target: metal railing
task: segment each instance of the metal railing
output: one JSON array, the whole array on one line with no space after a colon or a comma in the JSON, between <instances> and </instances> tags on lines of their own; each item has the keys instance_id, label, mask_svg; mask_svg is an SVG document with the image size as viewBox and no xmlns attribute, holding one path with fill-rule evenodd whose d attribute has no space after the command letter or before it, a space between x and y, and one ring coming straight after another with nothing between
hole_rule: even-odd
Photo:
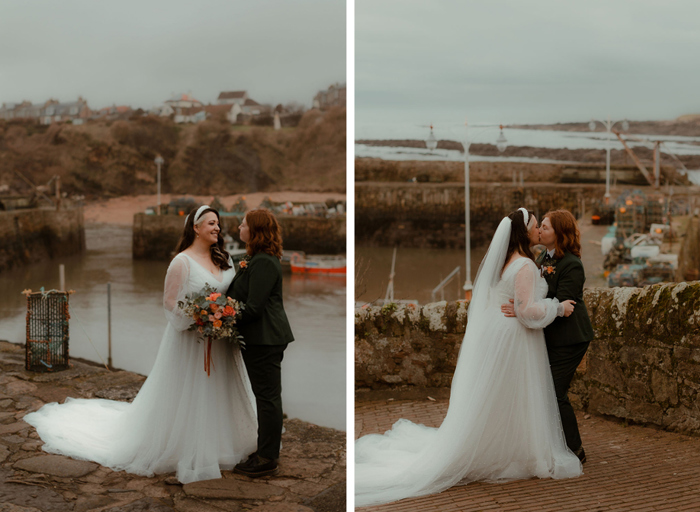
<instances>
[{"instance_id":1,"label":"metal railing","mask_svg":"<svg viewBox=\"0 0 700 512\"><path fill-rule=\"evenodd\" d=\"M439 292L441 297L440 300L445 300L444 290L447 285L452 281L455 276L457 276L456 280L458 288L458 299L461 298L461 294L462 290L459 284L461 281L461 268L462 267L458 266L445 278L432 290L431 295L431 302L436 302L437 293Z\"/></svg>"}]
</instances>

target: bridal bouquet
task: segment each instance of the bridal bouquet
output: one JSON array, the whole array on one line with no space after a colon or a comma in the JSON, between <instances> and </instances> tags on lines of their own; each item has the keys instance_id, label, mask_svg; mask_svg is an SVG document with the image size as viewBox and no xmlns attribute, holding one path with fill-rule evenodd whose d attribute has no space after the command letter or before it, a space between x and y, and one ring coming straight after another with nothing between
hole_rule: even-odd
<instances>
[{"instance_id":1,"label":"bridal bouquet","mask_svg":"<svg viewBox=\"0 0 700 512\"><path fill-rule=\"evenodd\" d=\"M205 370L210 376L211 360L211 345L213 339L226 338L244 345L243 339L236 326L236 317L244 309L244 305L233 299L217 292L206 282L204 288L195 294L185 296L185 301L178 301L178 307L183 310L185 314L192 318L195 322L187 329L197 332L202 338L206 338L207 342L205 349Z\"/></svg>"}]
</instances>

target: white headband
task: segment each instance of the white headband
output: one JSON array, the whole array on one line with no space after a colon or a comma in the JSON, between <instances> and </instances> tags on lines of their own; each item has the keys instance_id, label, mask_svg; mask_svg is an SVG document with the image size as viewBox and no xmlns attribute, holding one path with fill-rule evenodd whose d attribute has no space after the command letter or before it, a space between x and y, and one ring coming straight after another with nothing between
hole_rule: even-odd
<instances>
[{"instance_id":1,"label":"white headband","mask_svg":"<svg viewBox=\"0 0 700 512\"><path fill-rule=\"evenodd\" d=\"M527 228L528 224L528 220L529 215L527 209L526 209L523 207L522 207L518 209L523 212L524 218L525 227Z\"/></svg>"},{"instance_id":2,"label":"white headband","mask_svg":"<svg viewBox=\"0 0 700 512\"><path fill-rule=\"evenodd\" d=\"M193 224L196 225L197 222L201 216L204 210L205 210L211 207L208 205L203 205L199 207L199 208L196 212L194 218ZM186 226L189 217L189 213L185 220L185 224Z\"/></svg>"}]
</instances>

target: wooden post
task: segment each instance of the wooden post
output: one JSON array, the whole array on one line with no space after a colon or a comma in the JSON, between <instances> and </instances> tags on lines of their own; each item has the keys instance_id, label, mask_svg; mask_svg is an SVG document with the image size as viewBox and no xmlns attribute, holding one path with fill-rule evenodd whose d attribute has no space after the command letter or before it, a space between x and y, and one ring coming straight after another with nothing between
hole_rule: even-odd
<instances>
[{"instance_id":1,"label":"wooden post","mask_svg":"<svg viewBox=\"0 0 700 512\"><path fill-rule=\"evenodd\" d=\"M654 188L658 189L660 185L660 140L655 143L653 154L654 178Z\"/></svg>"},{"instance_id":2,"label":"wooden post","mask_svg":"<svg viewBox=\"0 0 700 512\"><path fill-rule=\"evenodd\" d=\"M65 265L60 263L59 268L59 290L61 291L65 291Z\"/></svg>"},{"instance_id":3,"label":"wooden post","mask_svg":"<svg viewBox=\"0 0 700 512\"><path fill-rule=\"evenodd\" d=\"M60 209L61 202L60 185L60 176L56 174L56 184L55 188L56 198L56 210L59 211Z\"/></svg>"}]
</instances>

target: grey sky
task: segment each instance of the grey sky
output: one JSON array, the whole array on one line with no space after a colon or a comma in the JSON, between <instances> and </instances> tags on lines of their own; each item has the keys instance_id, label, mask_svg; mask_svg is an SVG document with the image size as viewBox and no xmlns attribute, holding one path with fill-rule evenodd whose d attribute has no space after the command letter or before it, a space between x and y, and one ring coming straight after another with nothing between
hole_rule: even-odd
<instances>
[{"instance_id":1,"label":"grey sky","mask_svg":"<svg viewBox=\"0 0 700 512\"><path fill-rule=\"evenodd\" d=\"M51 97L70 102L83 94L92 109L114 104L148 108L161 103L173 93L191 93L203 103L215 102L220 90L245 90L260 103L282 103L296 101L309 106L316 92L336 82L344 82L346 71L345 0L203 0L193 1L171 0L69 0L0 0L0 103L28 100L39 104Z\"/></svg>"},{"instance_id":2,"label":"grey sky","mask_svg":"<svg viewBox=\"0 0 700 512\"><path fill-rule=\"evenodd\" d=\"M361 136L361 127L390 119L399 122L429 122L448 118L461 123L467 114L473 122L550 122L580 120L608 116L635 119L671 119L686 113L700 113L700 68L697 64L700 47L700 3L694 0L651 1L593 0L562 1L558 0L392 0L388 1L356 0L356 125Z\"/></svg>"}]
</instances>

